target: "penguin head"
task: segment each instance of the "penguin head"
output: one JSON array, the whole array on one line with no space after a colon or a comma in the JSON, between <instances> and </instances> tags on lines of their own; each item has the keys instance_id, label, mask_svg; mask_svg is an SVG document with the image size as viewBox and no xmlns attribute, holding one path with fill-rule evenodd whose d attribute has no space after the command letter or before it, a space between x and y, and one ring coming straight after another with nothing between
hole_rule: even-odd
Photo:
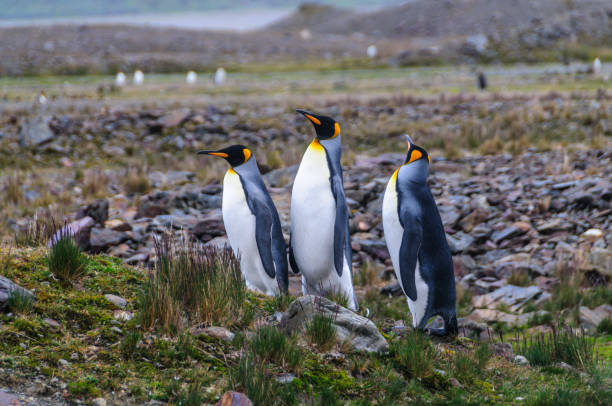
<instances>
[{"instance_id":1,"label":"penguin head","mask_svg":"<svg viewBox=\"0 0 612 406\"><path fill-rule=\"evenodd\" d=\"M416 145L406 133L404 136L406 139L408 146L408 151L404 165L410 164L416 161L426 161L428 167L430 163L430 158L426 150L421 147Z\"/></svg>"},{"instance_id":2,"label":"penguin head","mask_svg":"<svg viewBox=\"0 0 612 406\"><path fill-rule=\"evenodd\" d=\"M298 109L295 111L305 116L313 125L315 129L316 133L317 139L321 140L325 140L332 139L338 136L341 132L339 124L333 119L329 117L315 114L302 109Z\"/></svg>"},{"instance_id":3,"label":"penguin head","mask_svg":"<svg viewBox=\"0 0 612 406\"><path fill-rule=\"evenodd\" d=\"M241 165L247 162L250 158L252 154L250 150L246 147L242 145L234 145L218 150L201 150L196 154L203 154L221 157L225 159L232 167L236 167Z\"/></svg>"}]
</instances>

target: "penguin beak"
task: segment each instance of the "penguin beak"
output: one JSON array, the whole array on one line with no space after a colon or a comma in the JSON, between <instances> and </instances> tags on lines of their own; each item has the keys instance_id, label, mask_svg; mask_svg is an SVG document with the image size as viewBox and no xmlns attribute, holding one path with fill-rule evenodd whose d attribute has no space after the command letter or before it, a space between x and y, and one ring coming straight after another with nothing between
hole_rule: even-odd
<instances>
[{"instance_id":1,"label":"penguin beak","mask_svg":"<svg viewBox=\"0 0 612 406\"><path fill-rule=\"evenodd\" d=\"M321 125L321 121L313 114L305 110L300 109L296 109L296 112L301 114L303 115L314 124L317 125Z\"/></svg>"},{"instance_id":2,"label":"penguin beak","mask_svg":"<svg viewBox=\"0 0 612 406\"><path fill-rule=\"evenodd\" d=\"M220 157L224 158L228 158L228 154L222 152L218 152L213 150L201 150L197 152L198 155L202 155L206 154L207 155L211 155Z\"/></svg>"},{"instance_id":3,"label":"penguin beak","mask_svg":"<svg viewBox=\"0 0 612 406\"><path fill-rule=\"evenodd\" d=\"M409 148L413 145L414 145L414 144L409 135L408 134L404 134L405 139L408 145L408 149Z\"/></svg>"}]
</instances>

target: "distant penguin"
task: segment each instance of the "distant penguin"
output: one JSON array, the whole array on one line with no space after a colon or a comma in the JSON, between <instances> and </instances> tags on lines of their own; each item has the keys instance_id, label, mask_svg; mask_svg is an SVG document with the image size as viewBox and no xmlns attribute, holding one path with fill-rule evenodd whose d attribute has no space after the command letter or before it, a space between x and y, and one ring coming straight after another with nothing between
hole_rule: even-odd
<instances>
[{"instance_id":1,"label":"distant penguin","mask_svg":"<svg viewBox=\"0 0 612 406\"><path fill-rule=\"evenodd\" d=\"M593 74L596 76L600 76L602 72L602 64L599 58L597 57L596 57L593 63L593 68L592 66Z\"/></svg>"},{"instance_id":2,"label":"distant penguin","mask_svg":"<svg viewBox=\"0 0 612 406\"><path fill-rule=\"evenodd\" d=\"M293 185L291 207L290 262L294 272L302 272L302 289L304 294L315 294L340 293L348 299L349 309L357 310L357 302L354 293L352 277L352 253L349 230L349 214L344 191L341 164L341 144L340 125L331 118L301 110L296 110L307 118L315 127L316 137L307 149L301 162Z\"/></svg>"},{"instance_id":3,"label":"distant penguin","mask_svg":"<svg viewBox=\"0 0 612 406\"><path fill-rule=\"evenodd\" d=\"M222 85L225 83L226 79L227 76L226 71L223 67L219 67L216 71L215 73L214 80L215 85Z\"/></svg>"},{"instance_id":4,"label":"distant penguin","mask_svg":"<svg viewBox=\"0 0 612 406\"><path fill-rule=\"evenodd\" d=\"M248 288L269 295L275 295L280 292L286 293L288 289L288 268L285 243L277 211L263 181L254 156L249 149L241 145L235 145L218 150L202 150L197 153L225 158L232 167L225 174L223 185L222 212L226 232L233 251L240 258L241 270Z\"/></svg>"},{"instance_id":5,"label":"distant penguin","mask_svg":"<svg viewBox=\"0 0 612 406\"><path fill-rule=\"evenodd\" d=\"M366 51L367 55L370 59L375 59L378 53L377 48L374 44L368 46Z\"/></svg>"},{"instance_id":6,"label":"distant penguin","mask_svg":"<svg viewBox=\"0 0 612 406\"><path fill-rule=\"evenodd\" d=\"M40 105L44 105L47 103L48 99L46 96L45 92L41 90L39 96L38 101Z\"/></svg>"},{"instance_id":7,"label":"distant penguin","mask_svg":"<svg viewBox=\"0 0 612 406\"><path fill-rule=\"evenodd\" d=\"M479 90L486 90L488 85L487 83L487 79L484 73L482 72L478 72L477 78L477 82Z\"/></svg>"},{"instance_id":8,"label":"distant penguin","mask_svg":"<svg viewBox=\"0 0 612 406\"><path fill-rule=\"evenodd\" d=\"M115 84L120 87L124 86L126 82L126 75L122 72L121 71L117 73L115 80Z\"/></svg>"},{"instance_id":9,"label":"distant penguin","mask_svg":"<svg viewBox=\"0 0 612 406\"><path fill-rule=\"evenodd\" d=\"M407 299L415 329L424 329L430 318L440 315L444 321L444 329L431 329L430 333L436 335L457 335L457 330L455 281L452 260L441 218L434 199L426 183L430 162L429 154L422 148L415 145L407 135L408 153L404 164L394 172L387 186L383 201L383 225L385 238L397 278Z\"/></svg>"},{"instance_id":10,"label":"distant penguin","mask_svg":"<svg viewBox=\"0 0 612 406\"><path fill-rule=\"evenodd\" d=\"M137 70L134 72L133 81L135 85L142 85L144 81L144 74L141 70Z\"/></svg>"},{"instance_id":11,"label":"distant penguin","mask_svg":"<svg viewBox=\"0 0 612 406\"><path fill-rule=\"evenodd\" d=\"M189 71L186 76L186 83L190 85L195 84L197 81L197 76L196 72L192 71Z\"/></svg>"}]
</instances>

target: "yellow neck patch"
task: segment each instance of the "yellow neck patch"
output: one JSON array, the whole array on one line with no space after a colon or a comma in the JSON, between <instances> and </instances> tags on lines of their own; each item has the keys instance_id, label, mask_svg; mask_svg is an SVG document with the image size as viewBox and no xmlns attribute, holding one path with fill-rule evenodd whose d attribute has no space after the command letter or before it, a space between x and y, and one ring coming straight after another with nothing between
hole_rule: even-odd
<instances>
[{"instance_id":1,"label":"yellow neck patch","mask_svg":"<svg viewBox=\"0 0 612 406\"><path fill-rule=\"evenodd\" d=\"M423 157L423 154L418 150L413 150L411 154L410 158L408 162L409 163L413 162Z\"/></svg>"},{"instance_id":2,"label":"yellow neck patch","mask_svg":"<svg viewBox=\"0 0 612 406\"><path fill-rule=\"evenodd\" d=\"M397 180L398 173L400 168L398 168L393 174L391 178L391 179L394 184Z\"/></svg>"},{"instance_id":3,"label":"yellow neck patch","mask_svg":"<svg viewBox=\"0 0 612 406\"><path fill-rule=\"evenodd\" d=\"M310 148L320 152L324 151L324 147L321 144L317 138L315 138L313 142L310 144Z\"/></svg>"},{"instance_id":4,"label":"yellow neck patch","mask_svg":"<svg viewBox=\"0 0 612 406\"><path fill-rule=\"evenodd\" d=\"M234 175L238 175L237 174L233 168L229 168L227 172L230 174Z\"/></svg>"}]
</instances>

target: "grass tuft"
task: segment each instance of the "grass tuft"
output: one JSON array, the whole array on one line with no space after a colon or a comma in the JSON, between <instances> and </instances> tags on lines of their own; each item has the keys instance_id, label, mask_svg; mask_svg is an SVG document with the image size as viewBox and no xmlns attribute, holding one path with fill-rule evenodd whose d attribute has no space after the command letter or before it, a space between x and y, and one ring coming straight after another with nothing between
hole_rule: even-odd
<instances>
[{"instance_id":1,"label":"grass tuft","mask_svg":"<svg viewBox=\"0 0 612 406\"><path fill-rule=\"evenodd\" d=\"M294 339L288 338L284 333L274 326L265 325L258 329L254 337L251 344L254 353L264 360L273 362L281 366L289 368L294 371L297 369L302 359L302 354Z\"/></svg>"},{"instance_id":2,"label":"grass tuft","mask_svg":"<svg viewBox=\"0 0 612 406\"><path fill-rule=\"evenodd\" d=\"M155 269L149 272L138 301L138 308L142 325L147 328L159 327L168 332L178 332L185 326L185 322L232 326L249 321L252 315L250 308L245 302L246 296L246 287L242 279L239 263L228 248L221 250L214 247L205 247L197 243L184 240L175 242L166 236L156 241L157 260Z\"/></svg>"},{"instance_id":3,"label":"grass tuft","mask_svg":"<svg viewBox=\"0 0 612 406\"><path fill-rule=\"evenodd\" d=\"M582 332L578 333L569 327L560 330L553 328L553 332L528 338L524 337L522 341L520 341L516 352L525 356L533 366L549 366L562 361L582 370L592 370L598 365L598 359L595 349L595 341L589 338Z\"/></svg>"},{"instance_id":4,"label":"grass tuft","mask_svg":"<svg viewBox=\"0 0 612 406\"><path fill-rule=\"evenodd\" d=\"M263 363L257 361L255 356L250 353L242 355L236 365L232 366L229 370L229 386L235 390L243 391L255 405L274 405L278 395L278 386L266 374L265 368Z\"/></svg>"},{"instance_id":5,"label":"grass tuft","mask_svg":"<svg viewBox=\"0 0 612 406\"><path fill-rule=\"evenodd\" d=\"M597 327L597 331L602 334L605 334L612 335L612 319L610 318L606 318L602 320L601 321Z\"/></svg>"},{"instance_id":6,"label":"grass tuft","mask_svg":"<svg viewBox=\"0 0 612 406\"><path fill-rule=\"evenodd\" d=\"M434 361L436 357L436 353L428 337L423 333L419 331L410 331L403 339L393 342L391 346L391 353L393 356L393 362L396 368L404 374L408 378L413 378L428 379L433 377L434 373Z\"/></svg>"},{"instance_id":7,"label":"grass tuft","mask_svg":"<svg viewBox=\"0 0 612 406\"><path fill-rule=\"evenodd\" d=\"M311 344L316 345L319 350L326 351L332 348L336 341L336 329L331 316L320 314L315 314L313 318L305 324L305 333L308 340Z\"/></svg>"},{"instance_id":8,"label":"grass tuft","mask_svg":"<svg viewBox=\"0 0 612 406\"><path fill-rule=\"evenodd\" d=\"M57 238L54 245L52 245L47 256L49 270L56 278L65 283L70 283L75 279L83 275L86 271L87 258L75 242L69 232L61 231Z\"/></svg>"},{"instance_id":9,"label":"grass tuft","mask_svg":"<svg viewBox=\"0 0 612 406\"><path fill-rule=\"evenodd\" d=\"M54 235L57 230L56 222L51 215L47 214L48 215L40 216L36 215L33 220L28 222L25 227L16 229L14 236L14 240L17 247L35 247L44 246L50 238Z\"/></svg>"},{"instance_id":10,"label":"grass tuft","mask_svg":"<svg viewBox=\"0 0 612 406\"><path fill-rule=\"evenodd\" d=\"M10 292L7 302L8 309L12 312L19 314L27 314L32 311L34 302L34 298L21 289L15 289Z\"/></svg>"}]
</instances>

